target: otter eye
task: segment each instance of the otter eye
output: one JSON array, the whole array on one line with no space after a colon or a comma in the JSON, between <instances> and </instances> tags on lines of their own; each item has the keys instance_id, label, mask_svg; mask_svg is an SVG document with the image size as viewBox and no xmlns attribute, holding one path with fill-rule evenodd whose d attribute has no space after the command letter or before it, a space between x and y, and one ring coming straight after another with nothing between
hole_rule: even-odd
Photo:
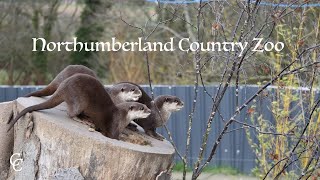
<instances>
[{"instance_id":1,"label":"otter eye","mask_svg":"<svg viewBox=\"0 0 320 180\"><path fill-rule=\"evenodd\" d=\"M144 110L144 107L140 107L140 110Z\"/></svg>"},{"instance_id":2,"label":"otter eye","mask_svg":"<svg viewBox=\"0 0 320 180\"><path fill-rule=\"evenodd\" d=\"M124 88L121 88L121 92L125 91L124 90Z\"/></svg>"},{"instance_id":3,"label":"otter eye","mask_svg":"<svg viewBox=\"0 0 320 180\"><path fill-rule=\"evenodd\" d=\"M131 89L131 91L135 91L135 89Z\"/></svg>"},{"instance_id":4,"label":"otter eye","mask_svg":"<svg viewBox=\"0 0 320 180\"><path fill-rule=\"evenodd\" d=\"M178 100L174 100L175 103L178 103Z\"/></svg>"},{"instance_id":5,"label":"otter eye","mask_svg":"<svg viewBox=\"0 0 320 180\"><path fill-rule=\"evenodd\" d=\"M131 106L129 108L130 110L134 110L132 109L135 107Z\"/></svg>"},{"instance_id":6,"label":"otter eye","mask_svg":"<svg viewBox=\"0 0 320 180\"><path fill-rule=\"evenodd\" d=\"M167 98L165 98L165 102L168 102L170 100Z\"/></svg>"}]
</instances>

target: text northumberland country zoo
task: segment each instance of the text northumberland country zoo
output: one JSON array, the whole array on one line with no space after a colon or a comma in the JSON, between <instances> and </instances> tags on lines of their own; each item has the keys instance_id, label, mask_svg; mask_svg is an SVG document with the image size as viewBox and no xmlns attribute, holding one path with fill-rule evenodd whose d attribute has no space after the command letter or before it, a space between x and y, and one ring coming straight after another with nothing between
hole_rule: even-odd
<instances>
[{"instance_id":1,"label":"text northumberland country zoo","mask_svg":"<svg viewBox=\"0 0 320 180\"><path fill-rule=\"evenodd\" d=\"M191 52L202 51L206 52L210 51L214 52L218 51L219 52L223 51L228 52L238 52L239 57L243 55L245 51L249 49L252 51L258 52L273 51L280 52L285 46L283 42L265 42L263 38L255 38L250 42L193 42L188 38L184 38L180 39L175 43L175 38L171 37L169 41L165 42L154 42L144 41L143 38L138 38L138 41L128 42L124 42L118 41L115 37L111 38L111 41L105 42L79 42L75 36L72 41L58 42L48 42L43 38L32 38L33 47L32 51L161 51L159 52L165 51L166 52L178 50L185 52Z\"/></svg>"}]
</instances>

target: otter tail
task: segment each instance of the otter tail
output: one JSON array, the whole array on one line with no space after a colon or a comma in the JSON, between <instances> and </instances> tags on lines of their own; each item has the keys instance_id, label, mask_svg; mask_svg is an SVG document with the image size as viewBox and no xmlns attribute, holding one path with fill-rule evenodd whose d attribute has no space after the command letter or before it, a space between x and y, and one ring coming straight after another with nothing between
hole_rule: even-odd
<instances>
[{"instance_id":1,"label":"otter tail","mask_svg":"<svg viewBox=\"0 0 320 180\"><path fill-rule=\"evenodd\" d=\"M29 97L33 96L36 97L40 97L52 95L55 91L56 89L52 87L50 85L48 86L43 89L30 93L24 96L25 97Z\"/></svg>"},{"instance_id":2,"label":"otter tail","mask_svg":"<svg viewBox=\"0 0 320 180\"><path fill-rule=\"evenodd\" d=\"M10 123L10 125L8 129L7 130L8 133L10 130L19 119L27 113L30 112L40 110L49 109L54 107L62 103L63 102L63 98L62 100L61 96L52 96L51 98L44 102L30 107L26 108L22 111L14 118L12 122L9 121L8 124Z\"/></svg>"}]
</instances>

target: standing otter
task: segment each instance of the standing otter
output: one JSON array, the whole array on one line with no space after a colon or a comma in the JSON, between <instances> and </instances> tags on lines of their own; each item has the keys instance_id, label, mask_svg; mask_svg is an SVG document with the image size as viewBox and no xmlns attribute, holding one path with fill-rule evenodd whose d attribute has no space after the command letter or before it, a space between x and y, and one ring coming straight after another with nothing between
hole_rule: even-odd
<instances>
[{"instance_id":1,"label":"standing otter","mask_svg":"<svg viewBox=\"0 0 320 180\"><path fill-rule=\"evenodd\" d=\"M131 120L139 118L145 118L149 116L151 112L145 105L135 102L127 102L115 105L99 80L91 76L84 74L76 74L63 81L53 95L45 102L27 108L20 112L12 122L7 130L9 131L19 118L29 112L52 108L64 102L67 104L68 114L71 118L75 117L81 114L87 117L88 121L93 123L97 129L101 131L102 134L110 138L118 139L120 134L129 123Z\"/></svg>"},{"instance_id":2,"label":"standing otter","mask_svg":"<svg viewBox=\"0 0 320 180\"><path fill-rule=\"evenodd\" d=\"M154 102L151 102L151 106L149 107L151 110L151 115L146 118L142 118L136 119L133 121L135 122L143 128L146 134L159 140L163 140L164 138L160 135L156 133L156 128L165 125L166 123L169 119L172 112L180 111L183 107L183 103L179 98L175 96L166 95L162 95L155 98Z\"/></svg>"},{"instance_id":3,"label":"standing otter","mask_svg":"<svg viewBox=\"0 0 320 180\"><path fill-rule=\"evenodd\" d=\"M98 79L98 78L92 70L82 65L69 65L59 73L49 85L43 89L25 95L25 97L31 97L29 96L39 97L52 95L57 89L62 82L66 79L74 75L79 73L82 74L86 74L95 78ZM110 87L105 87L106 90L109 94L114 103L117 104L124 102L131 101L136 101L140 98L142 94L138 87L132 84L126 83L119 83L115 85L109 88Z\"/></svg>"},{"instance_id":4,"label":"standing otter","mask_svg":"<svg viewBox=\"0 0 320 180\"><path fill-rule=\"evenodd\" d=\"M167 122L170 117L171 113L174 112L178 111L182 109L184 105L183 103L178 97L169 95L163 95L156 97L153 102L152 99L139 85L133 83L127 82L126 82L134 85L138 87L142 93L142 95L137 102L144 104L150 109L151 109L151 115L146 118L142 118L136 119L133 121L135 122L143 128L146 134L159 140L163 140L164 138L160 135L156 133L156 128L159 127L163 126ZM128 128L135 130L136 126L133 124L129 124Z\"/></svg>"}]
</instances>

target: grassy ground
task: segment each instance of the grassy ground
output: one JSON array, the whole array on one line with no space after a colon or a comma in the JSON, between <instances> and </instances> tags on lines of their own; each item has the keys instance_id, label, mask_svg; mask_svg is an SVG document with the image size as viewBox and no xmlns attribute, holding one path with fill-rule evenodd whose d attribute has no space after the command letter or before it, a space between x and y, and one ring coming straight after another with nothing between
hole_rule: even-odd
<instances>
[{"instance_id":1,"label":"grassy ground","mask_svg":"<svg viewBox=\"0 0 320 180\"><path fill-rule=\"evenodd\" d=\"M203 172L198 179L201 180L248 180L254 180L258 179L258 178L247 175L241 173L237 170L233 168L225 166L221 166L217 167L218 166L212 167L214 166L210 166L206 168L205 168ZM172 180L180 180L182 179L183 165L182 163L177 163L173 169ZM188 169L187 172L187 178L185 179L191 179L192 173L191 169Z\"/></svg>"},{"instance_id":2,"label":"grassy ground","mask_svg":"<svg viewBox=\"0 0 320 180\"><path fill-rule=\"evenodd\" d=\"M244 175L233 175L219 174L215 174L204 172L199 176L198 180L258 180L258 178ZM172 180L181 180L182 178L182 172L173 172L172 176ZM186 178L187 180L191 180L192 173L188 172Z\"/></svg>"}]
</instances>

